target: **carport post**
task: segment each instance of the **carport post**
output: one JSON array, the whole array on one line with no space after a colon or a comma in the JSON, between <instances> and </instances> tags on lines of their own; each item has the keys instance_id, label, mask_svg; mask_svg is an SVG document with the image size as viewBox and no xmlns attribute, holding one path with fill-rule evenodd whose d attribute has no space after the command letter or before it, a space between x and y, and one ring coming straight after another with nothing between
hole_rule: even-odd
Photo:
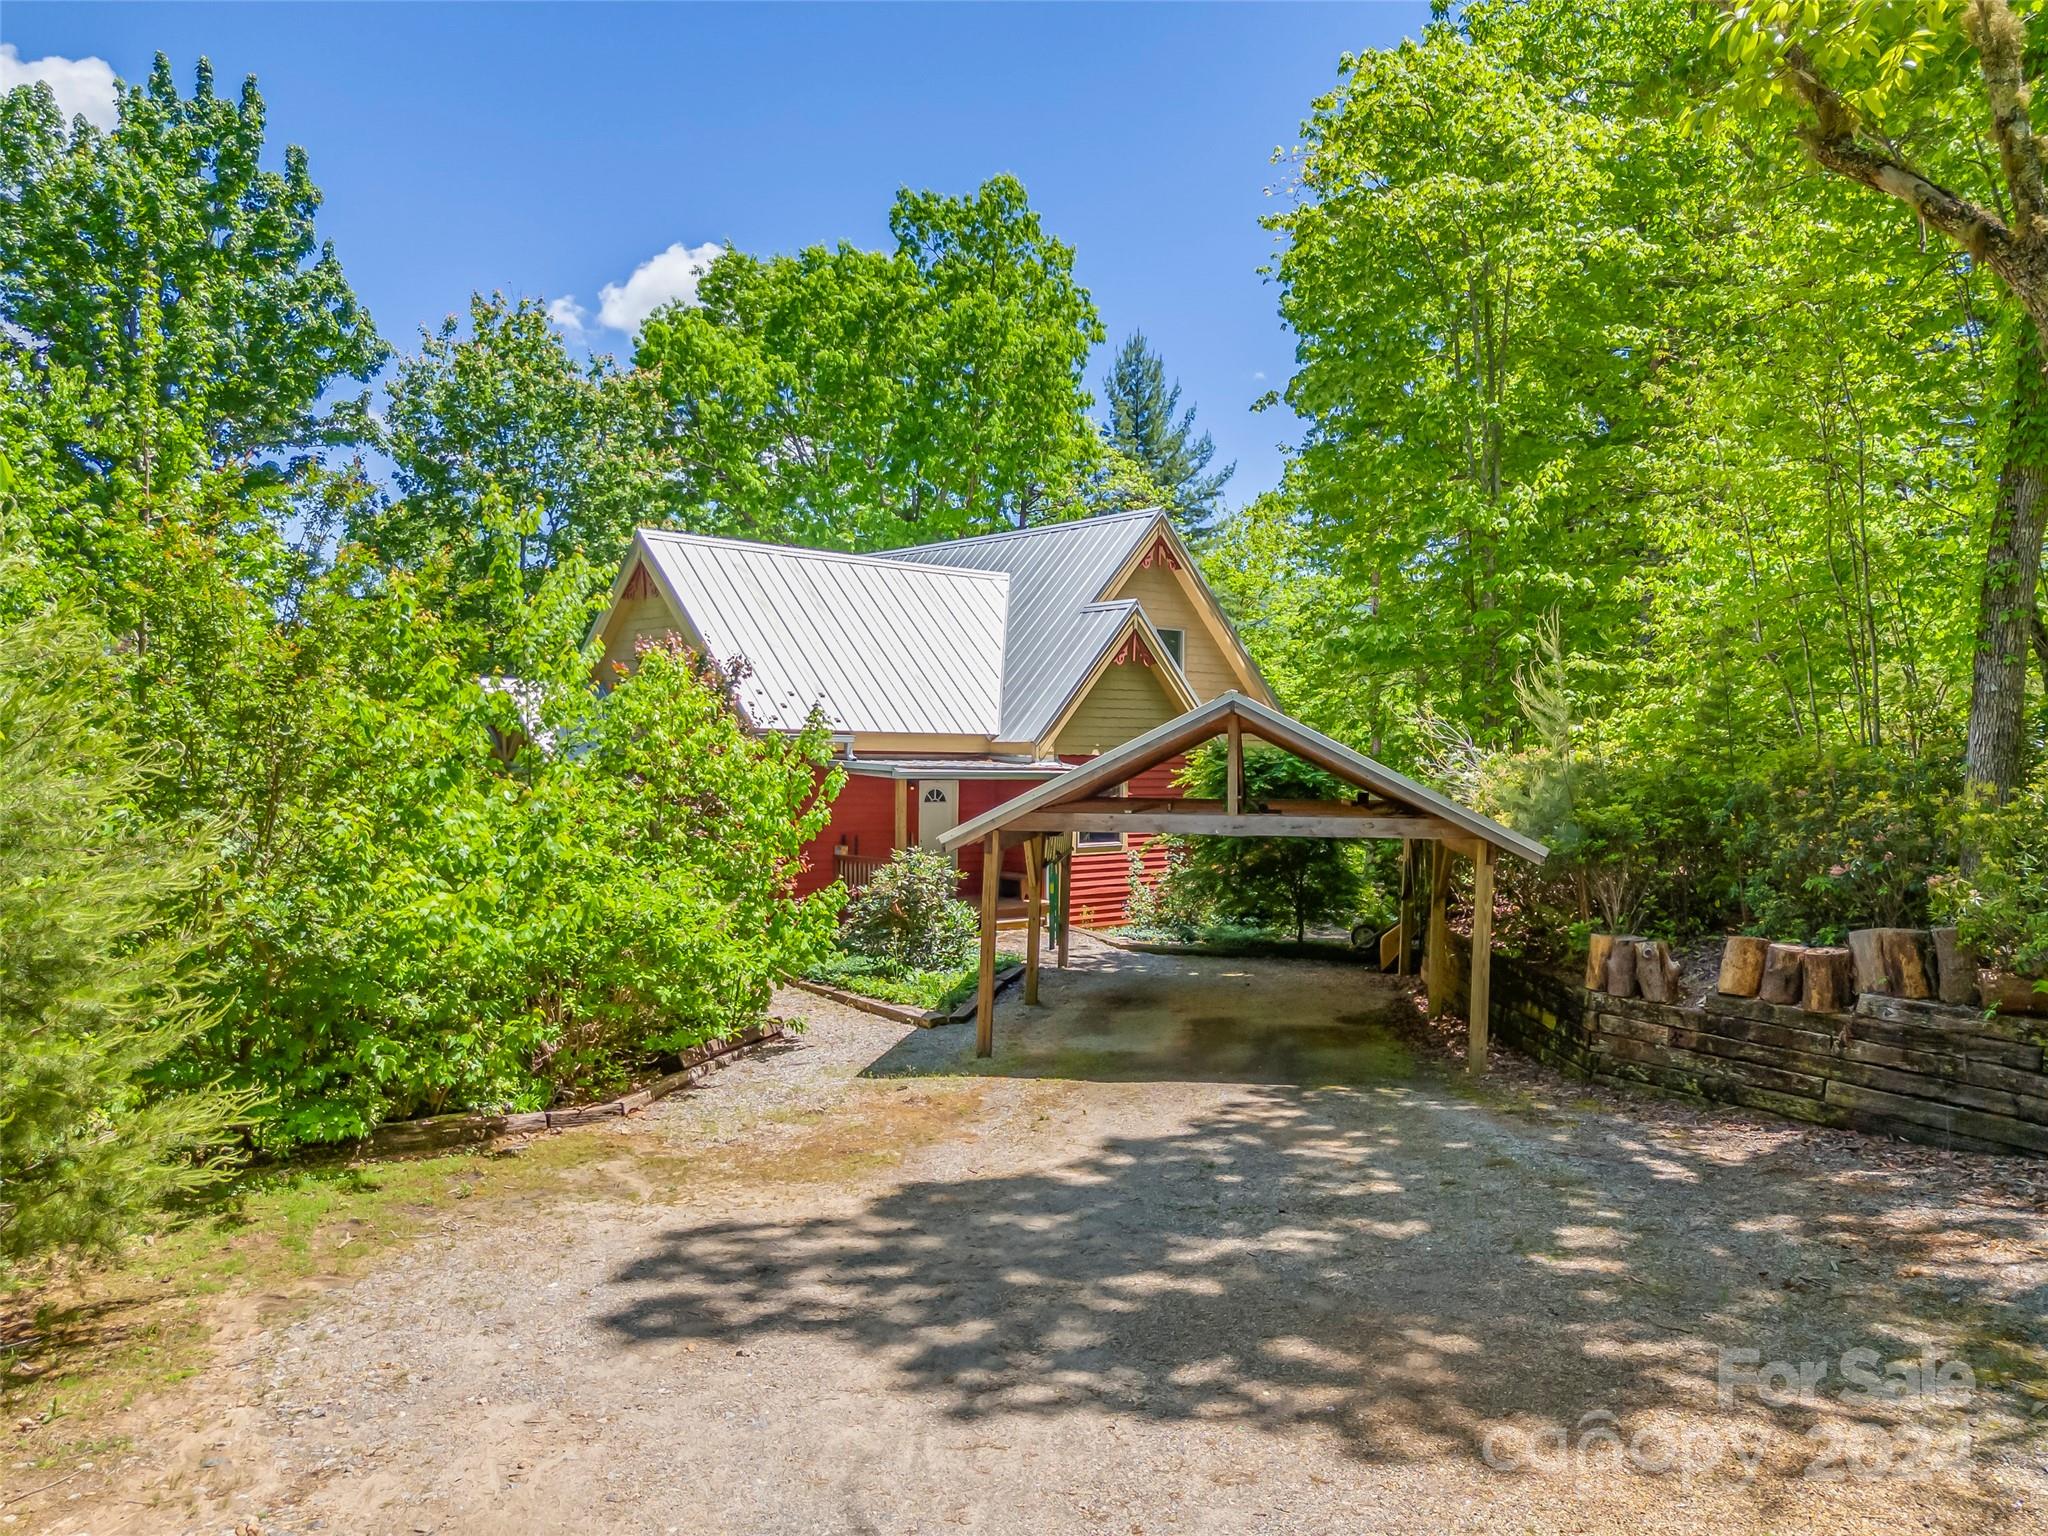
<instances>
[{"instance_id":1,"label":"carport post","mask_svg":"<svg viewBox=\"0 0 2048 1536\"><path fill-rule=\"evenodd\" d=\"M1450 880L1450 849L1443 841L1432 844L1431 881L1425 936L1425 983L1430 1016L1434 1017L1443 1012L1447 1001L1449 970L1449 930L1446 904Z\"/></svg>"},{"instance_id":2,"label":"carport post","mask_svg":"<svg viewBox=\"0 0 2048 1536\"><path fill-rule=\"evenodd\" d=\"M1044 834L1036 834L1025 842L1025 883L1027 906L1026 966L1024 999L1027 1005L1038 1005L1041 937L1040 933L1043 907L1042 894L1044 879Z\"/></svg>"},{"instance_id":3,"label":"carport post","mask_svg":"<svg viewBox=\"0 0 2048 1536\"><path fill-rule=\"evenodd\" d=\"M1490 957L1494 886L1493 869L1493 851L1490 844L1482 840L1476 843L1473 854L1475 868L1470 981L1468 1003L1468 1072L1476 1075L1486 1073L1490 1014Z\"/></svg>"},{"instance_id":4,"label":"carport post","mask_svg":"<svg viewBox=\"0 0 2048 1536\"><path fill-rule=\"evenodd\" d=\"M980 946L976 1025L976 1055L989 1058L993 1051L994 980L996 941L997 901L1002 854L1000 832L989 832L983 840L983 854Z\"/></svg>"},{"instance_id":5,"label":"carport post","mask_svg":"<svg viewBox=\"0 0 2048 1536\"><path fill-rule=\"evenodd\" d=\"M1410 973L1410 932L1414 854L1414 840L1403 838L1401 845L1397 912L1397 976L1405 977Z\"/></svg>"},{"instance_id":6,"label":"carport post","mask_svg":"<svg viewBox=\"0 0 2048 1536\"><path fill-rule=\"evenodd\" d=\"M1058 857L1059 879L1056 909L1057 917L1056 959L1059 969L1066 970L1069 959L1069 938L1071 923L1071 883L1072 879L1071 840L1063 837L1061 850Z\"/></svg>"}]
</instances>

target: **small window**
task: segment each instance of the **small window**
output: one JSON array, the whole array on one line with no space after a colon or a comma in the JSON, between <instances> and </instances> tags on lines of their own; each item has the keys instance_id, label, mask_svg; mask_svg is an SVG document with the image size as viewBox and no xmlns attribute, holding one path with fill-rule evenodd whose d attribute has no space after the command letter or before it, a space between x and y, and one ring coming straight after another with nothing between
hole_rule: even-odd
<instances>
[{"instance_id":1,"label":"small window","mask_svg":"<svg viewBox=\"0 0 2048 1536\"><path fill-rule=\"evenodd\" d=\"M1117 832L1083 831L1075 833L1075 848L1080 849L1103 848L1114 849L1123 847L1123 835ZM1120 784L1105 791L1102 798L1120 798L1126 795L1128 786Z\"/></svg>"},{"instance_id":2,"label":"small window","mask_svg":"<svg viewBox=\"0 0 2048 1536\"><path fill-rule=\"evenodd\" d=\"M1177 668L1184 668L1184 629L1157 627L1157 632L1165 648Z\"/></svg>"}]
</instances>

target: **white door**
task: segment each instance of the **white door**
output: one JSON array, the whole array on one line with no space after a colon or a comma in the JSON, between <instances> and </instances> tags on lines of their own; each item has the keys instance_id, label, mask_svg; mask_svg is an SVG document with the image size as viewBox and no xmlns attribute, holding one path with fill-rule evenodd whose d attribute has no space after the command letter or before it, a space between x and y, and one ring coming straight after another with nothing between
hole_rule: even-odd
<instances>
[{"instance_id":1,"label":"white door","mask_svg":"<svg viewBox=\"0 0 2048 1536\"><path fill-rule=\"evenodd\" d=\"M940 851L939 837L959 824L959 780L922 780L917 788L917 843L922 848Z\"/></svg>"}]
</instances>

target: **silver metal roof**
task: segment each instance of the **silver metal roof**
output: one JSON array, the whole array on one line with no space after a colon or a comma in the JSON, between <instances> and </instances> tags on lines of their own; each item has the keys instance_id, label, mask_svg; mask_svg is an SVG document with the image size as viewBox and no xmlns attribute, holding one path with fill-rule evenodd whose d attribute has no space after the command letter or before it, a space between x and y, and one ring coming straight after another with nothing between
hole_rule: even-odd
<instances>
[{"instance_id":1,"label":"silver metal roof","mask_svg":"<svg viewBox=\"0 0 2048 1536\"><path fill-rule=\"evenodd\" d=\"M744 657L753 671L738 693L749 720L762 729L797 730L815 704L837 732L980 735L1002 743L1041 741L1127 624L1144 618L1135 600L1100 601L1104 588L1164 519L1151 509L861 556L643 529L636 541L659 585L707 650L720 659ZM613 589L615 601L633 564L630 558Z\"/></svg>"},{"instance_id":2,"label":"silver metal roof","mask_svg":"<svg viewBox=\"0 0 2048 1536\"><path fill-rule=\"evenodd\" d=\"M1002 570L975 570L640 529L635 538L658 582L709 653L720 660L743 656L752 670L736 695L748 719L761 730L799 730L815 705L835 731L998 736L1001 719L1005 619L1010 581Z\"/></svg>"},{"instance_id":3,"label":"silver metal roof","mask_svg":"<svg viewBox=\"0 0 2048 1536\"><path fill-rule=\"evenodd\" d=\"M1003 658L1000 740L1035 741L1042 737L1136 605L1128 602L1098 604L1107 582L1127 561L1162 515L1157 510L1144 510L890 551L879 557L889 561L1008 575L1009 609Z\"/></svg>"}]
</instances>

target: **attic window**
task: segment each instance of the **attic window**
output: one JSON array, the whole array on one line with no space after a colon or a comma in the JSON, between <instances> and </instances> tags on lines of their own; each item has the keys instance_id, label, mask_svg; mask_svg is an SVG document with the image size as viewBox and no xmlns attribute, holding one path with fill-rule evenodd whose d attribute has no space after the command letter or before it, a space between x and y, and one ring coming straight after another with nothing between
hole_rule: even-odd
<instances>
[{"instance_id":1,"label":"attic window","mask_svg":"<svg viewBox=\"0 0 2048 1536\"><path fill-rule=\"evenodd\" d=\"M1156 631L1166 651L1177 668L1184 668L1184 630L1179 628L1158 627Z\"/></svg>"}]
</instances>

